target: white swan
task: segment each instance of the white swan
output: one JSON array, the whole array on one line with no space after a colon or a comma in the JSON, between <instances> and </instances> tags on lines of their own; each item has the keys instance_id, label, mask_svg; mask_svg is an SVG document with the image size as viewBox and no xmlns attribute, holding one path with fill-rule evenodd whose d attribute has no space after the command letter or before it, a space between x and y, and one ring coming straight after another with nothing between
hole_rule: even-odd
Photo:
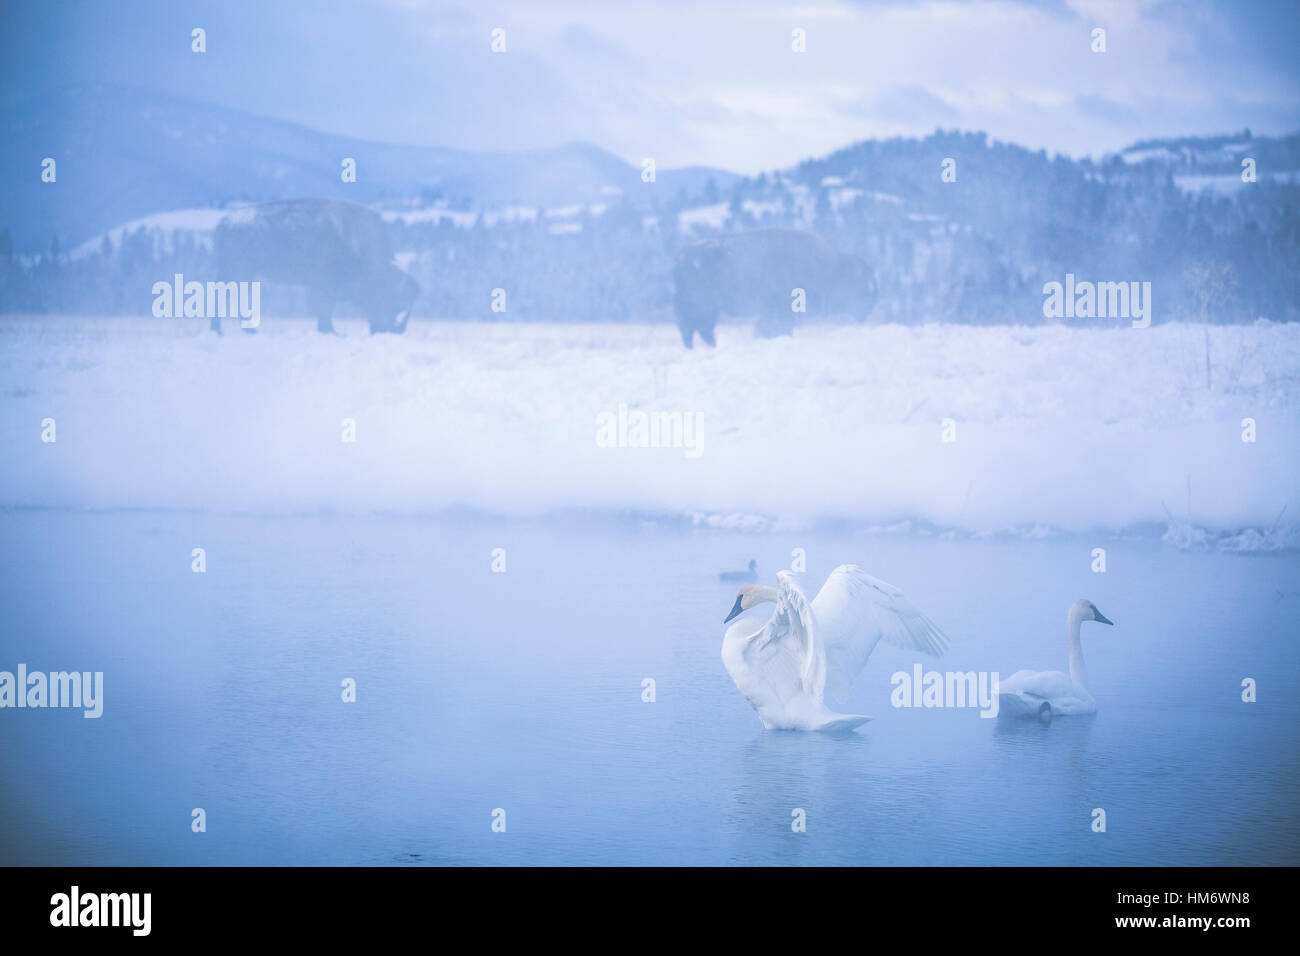
<instances>
[{"instance_id":1,"label":"white swan","mask_svg":"<svg viewBox=\"0 0 1300 956\"><path fill-rule=\"evenodd\" d=\"M1033 716L1048 718L1055 716L1087 714L1096 712L1096 703L1089 690L1080 643L1081 622L1090 620L1109 625L1113 624L1088 599L1079 599L1071 605L1067 616L1070 670L1069 676L1059 671L1046 672L1019 671L999 684L999 713L1014 717Z\"/></svg>"},{"instance_id":2,"label":"white swan","mask_svg":"<svg viewBox=\"0 0 1300 956\"><path fill-rule=\"evenodd\" d=\"M871 719L867 716L836 713L825 704L825 694L842 700L879 640L938 656L950 646L947 636L911 604L899 590L851 565L836 567L812 602L807 601L790 571L778 572L778 587L752 585L741 588L727 622L760 603L774 602L777 610L763 623L752 617L737 621L726 630L722 646L722 660L733 680L768 729L847 731Z\"/></svg>"}]
</instances>

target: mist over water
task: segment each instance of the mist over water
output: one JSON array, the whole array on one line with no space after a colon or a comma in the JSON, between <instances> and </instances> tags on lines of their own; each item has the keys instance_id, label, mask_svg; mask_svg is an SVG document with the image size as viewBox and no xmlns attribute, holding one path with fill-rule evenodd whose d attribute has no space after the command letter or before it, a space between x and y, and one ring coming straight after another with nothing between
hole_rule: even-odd
<instances>
[{"instance_id":1,"label":"mist over water","mask_svg":"<svg viewBox=\"0 0 1300 956\"><path fill-rule=\"evenodd\" d=\"M1300 565L1294 553L1254 557L1175 551L1150 540L1108 540L1109 572L1089 572L1091 540L983 541L866 533L841 524L783 536L696 530L682 523L573 513L545 519L231 515L184 512L22 511L0 513L4 550L0 589L8 620L1 668L104 670L105 715L88 721L76 710L10 710L0 724L4 815L25 825L0 829L5 863L222 864L654 863L939 864L1294 864L1300 861L1300 832L1291 809L1300 771L1292 744L1298 706L1277 679L1300 665L1293 635ZM1083 645L1099 713L1050 723L981 719L975 709L893 709L890 676L918 661L881 644L857 684L847 708L875 718L851 736L765 732L720 663L721 623L735 596L716 574L756 559L764 576L787 564L795 546L809 555L803 586L813 592L835 564L852 560L887 574L954 639L947 658L917 658L928 671L1066 669L1065 608L1086 594L1117 624L1084 626ZM1240 702L1242 677L1258 679L1259 703ZM190 548L203 544L208 572L190 572ZM206 809L207 833L189 831L193 807ZM357 680L357 703L341 703L341 680ZM1094 807L1107 810L1107 833L1089 830ZM495 547L506 547L506 573L489 571ZM805 808L807 833L790 831L793 809ZM506 809L507 832L491 832L493 809ZM655 680L656 701L642 702L643 679Z\"/></svg>"},{"instance_id":2,"label":"mist over water","mask_svg":"<svg viewBox=\"0 0 1300 956\"><path fill-rule=\"evenodd\" d=\"M1300 493L1300 399L1291 381L1300 356L1300 322L1217 327L1176 324L1147 329L813 325L781 339L755 339L743 325L722 325L717 349L684 350L670 326L413 322L405 336L369 336L360 321L340 319L341 338L320 336L309 320L271 315L256 335L212 336L203 320L121 320L85 317L0 319L0 371L8 385L0 410L0 433L15 451L0 477L0 500L27 507L157 508L293 513L318 511L432 513L460 506L495 514L545 515L573 508L698 516L712 524L781 527L832 517L891 527L906 522L974 534L1162 530L1171 522L1240 540L1227 546L1256 551L1298 545L1296 500ZM629 413L681 419L677 445L608 441L606 422ZM1205 389L1203 364L1207 337L1216 360L1217 387ZM47 416L57 424L57 442L38 441ZM1247 416L1257 441L1243 441Z\"/></svg>"}]
</instances>

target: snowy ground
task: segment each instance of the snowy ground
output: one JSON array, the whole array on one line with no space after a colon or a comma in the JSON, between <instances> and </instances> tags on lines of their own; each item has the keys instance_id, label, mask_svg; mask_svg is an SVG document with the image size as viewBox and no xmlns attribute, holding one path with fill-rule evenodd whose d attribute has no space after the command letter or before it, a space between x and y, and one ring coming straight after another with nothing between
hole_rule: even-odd
<instances>
[{"instance_id":1,"label":"snowy ground","mask_svg":"<svg viewBox=\"0 0 1300 956\"><path fill-rule=\"evenodd\" d=\"M1206 328L1182 324L1133 329L808 326L789 339L760 341L741 326L720 328L718 349L686 352L671 326L588 326L413 322L405 337L368 336L362 323L339 321L342 338L321 338L308 321L265 318L259 335L210 336L200 320L0 317L0 504L7 506L299 511L424 512L462 506L498 513L531 514L570 508L615 509L759 529L839 517L882 527L1024 534L1091 530L1165 532L1174 544L1248 550L1293 546L1300 501L1300 326L1265 323L1209 329L1210 388L1206 388ZM682 448L600 447L597 418L620 407L699 416L699 457ZM55 419L56 442L41 441L46 418ZM1241 440L1246 418L1255 420L1256 442ZM355 421L355 442L343 441L344 418ZM952 419L955 441L944 441L944 419Z\"/></svg>"}]
</instances>

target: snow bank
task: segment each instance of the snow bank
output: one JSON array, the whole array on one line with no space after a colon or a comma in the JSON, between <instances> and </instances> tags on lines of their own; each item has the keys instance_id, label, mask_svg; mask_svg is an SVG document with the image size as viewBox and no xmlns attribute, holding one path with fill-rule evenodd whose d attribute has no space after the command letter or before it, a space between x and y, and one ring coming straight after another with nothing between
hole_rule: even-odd
<instances>
[{"instance_id":1,"label":"snow bank","mask_svg":"<svg viewBox=\"0 0 1300 956\"><path fill-rule=\"evenodd\" d=\"M746 327L722 327L717 350L685 351L670 326L578 326L412 322L406 337L367 336L361 323L338 322L345 338L319 337L309 321L264 318L261 334L211 337L200 320L0 318L0 503L8 506L184 508L265 511L427 511L462 506L498 513L541 513L576 507L688 516L704 527L770 528L825 518L851 518L869 526L1031 533L1148 527L1188 546L1273 547L1288 543L1300 508L1300 326L1266 323L1209 329L1212 387L1206 388L1204 327L1179 325L1134 329L807 326L786 340L755 340ZM657 447L640 447L639 412L660 413ZM1243 419L1254 419L1256 442L1242 442ZM42 442L44 419L55 419L55 443ZM345 418L355 423L355 442L344 441Z\"/></svg>"}]
</instances>

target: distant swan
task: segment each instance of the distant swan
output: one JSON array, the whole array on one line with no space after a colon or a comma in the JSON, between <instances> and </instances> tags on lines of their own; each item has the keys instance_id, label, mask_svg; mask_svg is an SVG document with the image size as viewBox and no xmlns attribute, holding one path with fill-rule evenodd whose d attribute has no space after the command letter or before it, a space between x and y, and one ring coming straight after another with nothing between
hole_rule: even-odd
<instances>
[{"instance_id":1,"label":"distant swan","mask_svg":"<svg viewBox=\"0 0 1300 956\"><path fill-rule=\"evenodd\" d=\"M1096 703L1089 690L1080 643L1080 626L1083 621L1094 621L1108 625L1113 625L1088 599L1080 599L1070 606L1067 618L1070 668L1069 676L1059 671L1046 672L1019 671L1000 683L999 714L1015 717L1037 716L1046 719L1056 716L1088 714L1096 712Z\"/></svg>"},{"instance_id":2,"label":"distant swan","mask_svg":"<svg viewBox=\"0 0 1300 956\"><path fill-rule=\"evenodd\" d=\"M757 581L756 566L756 561L751 559L748 565L748 570L742 571L734 571L720 572L719 579L724 582L747 581Z\"/></svg>"},{"instance_id":3,"label":"distant swan","mask_svg":"<svg viewBox=\"0 0 1300 956\"><path fill-rule=\"evenodd\" d=\"M752 617L737 621L725 631L721 657L730 676L768 729L848 731L872 718L833 712L824 701L826 693L841 700L881 638L900 647L939 656L950 646L947 636L911 604L898 589L865 573L853 564L836 567L811 603L807 601L790 571L777 572L778 587L750 585L742 588L724 624L760 603L774 602L777 610L763 623Z\"/></svg>"}]
</instances>

